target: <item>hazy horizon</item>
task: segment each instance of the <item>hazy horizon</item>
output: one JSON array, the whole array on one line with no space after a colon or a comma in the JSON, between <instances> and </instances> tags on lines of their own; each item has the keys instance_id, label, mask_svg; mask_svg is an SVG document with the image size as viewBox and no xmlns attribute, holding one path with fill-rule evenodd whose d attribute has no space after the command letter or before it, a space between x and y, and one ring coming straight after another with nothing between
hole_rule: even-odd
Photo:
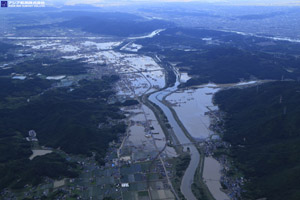
<instances>
[{"instance_id":1,"label":"hazy horizon","mask_svg":"<svg viewBox=\"0 0 300 200\"><path fill-rule=\"evenodd\" d=\"M239 5L266 6L300 6L300 0L263 0L265 1L257 0L150 0L97 0L85 0L84 2L81 0L46 0L47 5L67 5L86 4L96 6L113 6L124 5L133 4L148 3L146 4L153 3L172 3L176 2L181 3L187 2L185 3L193 2L206 3L210 3L218 5Z\"/></svg>"}]
</instances>

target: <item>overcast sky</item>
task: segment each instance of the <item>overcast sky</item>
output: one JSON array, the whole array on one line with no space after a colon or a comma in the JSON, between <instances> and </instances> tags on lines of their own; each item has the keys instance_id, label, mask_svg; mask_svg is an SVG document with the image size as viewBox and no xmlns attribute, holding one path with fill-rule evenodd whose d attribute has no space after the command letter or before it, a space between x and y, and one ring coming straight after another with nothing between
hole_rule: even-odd
<instances>
[{"instance_id":1,"label":"overcast sky","mask_svg":"<svg viewBox=\"0 0 300 200\"><path fill-rule=\"evenodd\" d=\"M300 5L300 0L47 0L45 1L49 4L54 3L62 3L67 5L82 4L103 5L121 5L133 3L145 3L145 2L149 3L153 2L157 3L162 2L198 2L213 3L225 5L262 5L269 6L284 5L288 5L292 6L295 5Z\"/></svg>"}]
</instances>

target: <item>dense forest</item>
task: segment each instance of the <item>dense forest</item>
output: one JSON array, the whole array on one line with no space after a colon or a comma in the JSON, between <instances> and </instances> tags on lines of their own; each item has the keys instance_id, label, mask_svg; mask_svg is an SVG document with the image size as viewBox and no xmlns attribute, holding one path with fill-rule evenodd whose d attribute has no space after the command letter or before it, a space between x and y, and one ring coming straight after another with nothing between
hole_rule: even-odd
<instances>
[{"instance_id":1,"label":"dense forest","mask_svg":"<svg viewBox=\"0 0 300 200\"><path fill-rule=\"evenodd\" d=\"M18 46L6 43L0 42L0 51L1 55L3 53L5 53L11 49L13 49L17 47Z\"/></svg>"},{"instance_id":2,"label":"dense forest","mask_svg":"<svg viewBox=\"0 0 300 200\"><path fill-rule=\"evenodd\" d=\"M79 29L86 32L103 35L122 37L134 36L151 33L156 30L173 26L173 23L162 20L152 19L150 20L136 15L124 13L114 12L83 12L69 11L54 13L47 14L51 17L55 18L62 17L63 19L67 19L66 21L49 25L45 25L27 26L18 27L18 29L23 30L36 29L38 28L43 29L57 27L63 27Z\"/></svg>"},{"instance_id":3,"label":"dense forest","mask_svg":"<svg viewBox=\"0 0 300 200\"><path fill-rule=\"evenodd\" d=\"M14 80L10 78L2 77L4 78L0 78L1 89L0 92L0 109L15 107L22 105L28 101L26 100L32 96L35 96L41 93L45 90L49 88L50 88L53 83L53 81L38 78L23 80L24 81L18 80Z\"/></svg>"},{"instance_id":4,"label":"dense forest","mask_svg":"<svg viewBox=\"0 0 300 200\"><path fill-rule=\"evenodd\" d=\"M158 36L138 41L138 43L144 46L140 51L157 53L163 61L173 63L178 67L180 71L186 71L192 78L182 86L198 85L210 82L219 83L235 83L242 80L261 79L270 79L274 80L289 79L297 80L300 76L300 61L296 55L299 54L299 44L279 41L275 41L270 39L250 36L244 36L232 33L217 31L197 29L177 28L171 28L161 32Z\"/></svg>"},{"instance_id":5,"label":"dense forest","mask_svg":"<svg viewBox=\"0 0 300 200\"><path fill-rule=\"evenodd\" d=\"M18 147L19 143L15 142L3 143L8 141L0 137L1 146L2 144L1 151L5 150L9 157L9 162L1 162L0 167L0 173L1 177L0 184L0 189L8 188L17 189L22 189L25 185L29 184L35 186L43 181L45 177L56 179L60 179L64 177L74 178L78 176L78 172L76 164L66 161L66 159L57 153L53 153L42 156L39 156L31 160L25 157L20 158L12 157L11 149ZM18 153L21 156L27 156L31 154L30 150L23 145ZM23 152L27 150L27 153Z\"/></svg>"},{"instance_id":6,"label":"dense forest","mask_svg":"<svg viewBox=\"0 0 300 200\"><path fill-rule=\"evenodd\" d=\"M275 200L280 200L284 199L295 200L300 199L300 125L299 121L300 115L300 83L293 81L282 81L280 82L272 82L242 89L232 89L224 90L216 94L214 99L215 103L219 105L220 109L226 113L224 140L228 142L232 145L230 156L236 161L236 166L244 173L247 180L246 188L245 199L253 199L264 198Z\"/></svg>"},{"instance_id":7,"label":"dense forest","mask_svg":"<svg viewBox=\"0 0 300 200\"><path fill-rule=\"evenodd\" d=\"M21 74L28 74L35 75L39 74L47 76L64 75L77 75L87 73L85 72L89 69L82 63L77 61L61 59L53 60L55 59L50 59L43 57L45 58L41 58L32 60L25 61L14 65L10 65L8 69L4 69L0 70L0 76L8 76L12 74L12 73Z\"/></svg>"},{"instance_id":8,"label":"dense forest","mask_svg":"<svg viewBox=\"0 0 300 200\"><path fill-rule=\"evenodd\" d=\"M84 31L104 35L110 35L122 37L132 36L136 35L140 35L150 33L155 30L165 28L169 26L169 23L159 20L148 20L144 21L128 20L123 20L120 18L116 20L108 19L110 20L100 18L96 18L83 16L84 17L79 17L69 21L62 23L61 22L61 26L72 28L79 28Z\"/></svg>"},{"instance_id":9,"label":"dense forest","mask_svg":"<svg viewBox=\"0 0 300 200\"><path fill-rule=\"evenodd\" d=\"M76 84L70 87L53 87L53 84L58 81L44 79L36 76L23 80L16 80L5 77L0 77L0 83L3 88L0 92L0 168L1 175L0 190L6 187L17 188L21 188L27 184L35 185L41 182L44 177L54 178L67 177L75 177L77 174L76 165L66 161L60 154L54 153L28 160L32 153L30 143L24 139L28 136L28 130L35 130L40 145L59 149L71 154L82 154L90 156L92 152L96 152L96 157L101 165L110 141L117 139L117 136L125 131L125 124L120 122L124 117L119 108L120 106L137 104L137 102L130 100L124 103L108 104L109 97L116 95L111 86L120 78L114 75L112 76L105 76L100 79L89 80L82 79ZM82 65L71 62L53 62L48 65L62 69L53 70L46 70L42 73L49 75L55 75L55 73L78 74L86 71ZM36 69L41 67L41 63L37 61L34 65L34 62L22 64L24 72L33 73L37 73ZM19 65L11 69L18 70Z\"/></svg>"},{"instance_id":10,"label":"dense forest","mask_svg":"<svg viewBox=\"0 0 300 200\"><path fill-rule=\"evenodd\" d=\"M9 53L9 51L14 49L18 47L17 45L7 44L9 43L0 42L0 62L4 62L11 61L16 57L11 53Z\"/></svg>"},{"instance_id":11,"label":"dense forest","mask_svg":"<svg viewBox=\"0 0 300 200\"><path fill-rule=\"evenodd\" d=\"M111 78L107 80L97 80L91 81L83 80L79 82L79 86L70 91L69 88L59 88L51 90L36 98L32 98L30 102L11 109L0 109L1 117L0 130L13 131L18 131L26 135L29 130L34 129L38 133L37 137L42 145L58 148L59 147L63 150L69 153L76 153L87 154L91 151L96 151L103 154L107 145L111 140L116 138L116 134L124 131L123 126L117 125L111 127L107 126L102 130L97 128L99 123L109 123L109 119L122 119L123 115L119 114L119 107L112 104L107 104L107 98L115 93L109 89L112 83Z\"/></svg>"}]
</instances>

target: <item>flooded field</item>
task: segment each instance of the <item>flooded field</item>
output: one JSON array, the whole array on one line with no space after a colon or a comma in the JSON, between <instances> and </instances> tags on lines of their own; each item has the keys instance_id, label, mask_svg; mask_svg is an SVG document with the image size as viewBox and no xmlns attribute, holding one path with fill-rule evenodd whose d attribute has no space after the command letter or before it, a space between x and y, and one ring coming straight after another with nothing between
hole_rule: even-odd
<instances>
[{"instance_id":1,"label":"flooded field","mask_svg":"<svg viewBox=\"0 0 300 200\"><path fill-rule=\"evenodd\" d=\"M217 92L222 88L235 87L244 87L253 84L257 83L257 81L250 81L248 82L242 82L235 84L220 85L210 84L203 85L183 90L168 90L170 94L166 99L175 111L180 120L183 124L191 136L196 139L209 139L214 133L209 129L210 123L210 117L206 113L213 110L217 110L219 108L212 103L213 95ZM216 160L212 157L206 157L204 167L203 178L208 188L216 200L226 200L230 198L222 191L220 182L222 165ZM176 123L173 127L174 120L169 120L172 118L166 109L159 106L164 110L168 117L169 121L172 125L173 129L177 127ZM186 74L184 75L181 74L180 78L180 82L184 82L185 80L189 78ZM179 128L176 132L179 133ZM171 91L176 91L172 93L170 93ZM166 93L163 95L167 95Z\"/></svg>"},{"instance_id":2,"label":"flooded field","mask_svg":"<svg viewBox=\"0 0 300 200\"><path fill-rule=\"evenodd\" d=\"M155 117L154 113L147 107L143 105L142 106L138 105L133 109L127 109L126 112L132 112L130 119L129 117L130 123L128 134L129 133L127 138L122 149L122 156L130 156L133 161L144 160L157 156L158 152L164 149L162 154L166 157L173 157L178 155L176 153L174 149L175 148L167 147L165 149L166 144L166 138L158 122Z\"/></svg>"},{"instance_id":3,"label":"flooded field","mask_svg":"<svg viewBox=\"0 0 300 200\"><path fill-rule=\"evenodd\" d=\"M31 160L37 156L42 156L52 152L52 150L32 150L33 154L28 158Z\"/></svg>"},{"instance_id":4,"label":"flooded field","mask_svg":"<svg viewBox=\"0 0 300 200\"><path fill-rule=\"evenodd\" d=\"M188 81L188 80L192 78L189 76L188 75L186 72L181 72L180 75L180 82L184 83Z\"/></svg>"},{"instance_id":5,"label":"flooded field","mask_svg":"<svg viewBox=\"0 0 300 200\"><path fill-rule=\"evenodd\" d=\"M200 159L200 155L197 149L194 144L192 144L188 137L185 134L175 119L171 111L166 105L162 103L162 99L167 95L176 90L179 83L179 80L177 76L177 81L174 86L158 92L153 94L149 96L149 100L151 101L162 109L170 124L176 136L180 143L184 145L184 149L186 152L189 147L191 155L191 160L189 165L184 174L182 180L180 187L180 189L183 195L188 199L192 200L196 200L196 198L191 189L191 186L194 180L194 175L199 163Z\"/></svg>"},{"instance_id":6,"label":"flooded field","mask_svg":"<svg viewBox=\"0 0 300 200\"><path fill-rule=\"evenodd\" d=\"M173 105L173 107L182 123L183 123L185 127L192 137L196 139L203 139L208 137L212 134L208 127L209 127L210 123L210 117L204 113L208 112L208 111L217 109L217 107L213 105L212 100L213 94L220 90L216 85L208 84L209 85L204 85L200 87L184 90L180 90L168 96L166 99L168 101Z\"/></svg>"},{"instance_id":7,"label":"flooded field","mask_svg":"<svg viewBox=\"0 0 300 200\"><path fill-rule=\"evenodd\" d=\"M29 50L44 51L54 56L69 60L79 60L82 62L93 65L93 71L97 73L104 74L102 73L108 74L117 73L121 78L121 83L127 85L118 87L118 94L133 97L133 95L141 96L146 92L152 92L165 86L165 73L163 68L157 64L153 58L145 55L135 54L142 46L134 43L134 41L142 38L153 37L164 30L157 30L142 37L132 38L128 38L129 42L125 43L123 39L113 40L110 38L103 38L99 37L97 38L89 37L76 39L72 38L54 38L50 40L46 40L45 38L18 38L15 43ZM46 79L55 80L59 80L65 78L63 74L59 76L50 76ZM16 76L15 79L25 78L23 76ZM125 52L121 52L118 50L125 50Z\"/></svg>"},{"instance_id":8,"label":"flooded field","mask_svg":"<svg viewBox=\"0 0 300 200\"><path fill-rule=\"evenodd\" d=\"M133 43L129 43L127 44L120 49L120 50L133 52L137 52L144 46L137 44Z\"/></svg>"},{"instance_id":9,"label":"flooded field","mask_svg":"<svg viewBox=\"0 0 300 200\"><path fill-rule=\"evenodd\" d=\"M48 80L60 80L66 77L65 75L61 75L59 76L49 76L45 78Z\"/></svg>"},{"instance_id":10,"label":"flooded field","mask_svg":"<svg viewBox=\"0 0 300 200\"><path fill-rule=\"evenodd\" d=\"M171 103L177 115L191 136L197 139L206 139L214 133L209 129L210 123L210 117L205 113L211 110L215 110L218 109L216 105L215 107L212 102L213 94L214 94L221 89L213 84L207 84L196 88L192 88L184 90L179 90L173 93L166 98L167 101ZM218 161L211 157L205 159L204 171L203 178L211 193L217 200L222 200L229 199L224 192L221 191L220 176L221 178L221 166Z\"/></svg>"},{"instance_id":11,"label":"flooded field","mask_svg":"<svg viewBox=\"0 0 300 200\"><path fill-rule=\"evenodd\" d=\"M150 131L157 147L159 151L163 150L166 145L166 137L163 132L163 131L153 112L149 108L144 105L143 104L143 109L145 113L147 120L149 123ZM176 157L177 155L174 148L167 146L162 154L167 157Z\"/></svg>"},{"instance_id":12,"label":"flooded field","mask_svg":"<svg viewBox=\"0 0 300 200\"><path fill-rule=\"evenodd\" d=\"M100 75L111 74L118 74L120 79L115 88L120 99L124 100L129 98L136 99L141 96L148 93L157 91L165 86L165 71L152 57L138 54L136 52L143 47L133 42L126 43L123 41L109 41L98 38L96 39L88 39L77 41L52 40L48 40L41 44L41 41L22 40L18 40L19 44L31 49L39 51L44 50L48 52L59 53L61 58L73 60L81 59L80 61L91 65L94 74ZM184 175L181 185L181 190L188 199L196 199L191 190L191 185L194 179L194 175L200 159L200 155L194 144L190 144L190 140L186 136L178 125L171 112L162 102L163 97L171 93L166 99L173 107L181 121L193 138L198 139L208 138L211 134L208 128L210 123L209 117L205 113L211 110L217 109L212 103L213 94L217 92L220 88L212 84L205 85L185 90L176 91L178 85L190 79L187 73L177 71L178 79L175 86L151 95L149 99L156 104L163 110L169 121L181 144L184 144L184 150L190 149L192 159ZM117 157L112 160L109 166L114 167L120 165L123 169L123 164L132 166L134 168L136 164L151 162L155 158L159 158L155 166L155 170L162 174L169 174L164 165L167 163L166 158L176 157L177 155L173 147L166 146L167 142L166 137L153 112L143 104L124 108L127 118L128 126L127 135L123 140L118 152ZM175 199L167 182L168 176L164 175L160 180L156 181L151 192L152 197ZM124 181L132 183L130 187L135 188L132 194L137 195L140 190L148 194L146 190L148 186L143 182L140 186L136 185L138 179L139 173L145 173L147 169L139 170L136 174L124 172L119 172L129 178ZM220 177L217 161L211 158L207 160L206 165L211 165L211 168L216 170L212 173L205 171L207 180L214 179L216 174ZM217 193L221 192L219 187L216 183L220 185L219 181L211 182L207 181L208 186L212 193ZM37 156L41 156L52 152L49 150L34 150L30 160ZM59 76L51 76L45 77L48 79L61 80L63 81L69 78L62 74ZM144 37L153 37L163 30L159 30ZM131 196L127 199L139 199L141 196ZM130 38L133 40L139 38ZM57 183L59 186L62 182Z\"/></svg>"},{"instance_id":13,"label":"flooded field","mask_svg":"<svg viewBox=\"0 0 300 200\"><path fill-rule=\"evenodd\" d=\"M61 179L63 180L58 180L54 181L53 186L55 188L57 188L63 186L65 183L65 179Z\"/></svg>"},{"instance_id":14,"label":"flooded field","mask_svg":"<svg viewBox=\"0 0 300 200\"><path fill-rule=\"evenodd\" d=\"M220 171L222 168L219 162L213 158L211 157L207 157L205 158L203 174L203 179L213 196L216 200L229 200L229 197L223 192L221 190L222 187L220 183L221 176Z\"/></svg>"},{"instance_id":15,"label":"flooded field","mask_svg":"<svg viewBox=\"0 0 300 200\"><path fill-rule=\"evenodd\" d=\"M111 42L99 43L91 41L86 41L81 44L83 45L90 48L96 48L98 50L110 50L117 46L118 46L122 43L120 42Z\"/></svg>"},{"instance_id":16,"label":"flooded field","mask_svg":"<svg viewBox=\"0 0 300 200\"><path fill-rule=\"evenodd\" d=\"M141 103L135 106L125 107L123 109L127 118L123 120L128 126L126 135L120 135L120 141L115 141L110 144L109 150L105 156L105 166L99 166L96 162L93 157L86 158L67 155L68 159L76 161L83 169L78 178L72 179L54 180L50 183L46 184L45 188L65 189L75 185L81 196L85 199L93 198L102 199L107 196L111 196L116 199L122 197L122 199L175 199L175 193L169 177L173 178L173 167L170 163L170 159L178 156L174 148L167 145L167 139L152 110ZM87 76L71 76L63 74L53 75L47 75L37 72L36 75L44 79L53 80L57 80L56 86L70 86L75 82L83 78L100 78L106 75L118 75L121 79L116 83L115 88L117 95L111 102L119 101L123 103L126 100L133 99L141 101L139 97L147 93L157 91L165 86L165 70L150 56L143 55L136 53L143 47L135 42L135 40L152 37L159 34L162 30L158 30L144 36L124 39L95 38L91 37L73 38L64 37L42 38L29 37L19 38L11 38L11 41L25 48L19 53L33 52L38 54L37 58L46 54L51 58L58 58L69 60L77 60L90 66L89 67ZM38 156L43 156L53 151L49 150L33 150L33 154L30 157L31 160ZM18 79L27 79L26 74L16 74L11 78ZM9 63L0 66L3 68L9 65ZM41 67L50 65L44 62ZM25 61L30 56L23 56Z\"/></svg>"}]
</instances>

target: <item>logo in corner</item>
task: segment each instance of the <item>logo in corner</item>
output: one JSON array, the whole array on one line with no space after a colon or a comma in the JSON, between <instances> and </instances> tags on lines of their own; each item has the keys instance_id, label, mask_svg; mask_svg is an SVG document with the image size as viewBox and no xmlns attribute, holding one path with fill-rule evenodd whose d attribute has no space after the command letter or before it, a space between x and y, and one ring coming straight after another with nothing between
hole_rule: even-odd
<instances>
[{"instance_id":1,"label":"logo in corner","mask_svg":"<svg viewBox=\"0 0 300 200\"><path fill-rule=\"evenodd\" d=\"M1 7L8 7L8 5L7 1L1 1Z\"/></svg>"}]
</instances>

